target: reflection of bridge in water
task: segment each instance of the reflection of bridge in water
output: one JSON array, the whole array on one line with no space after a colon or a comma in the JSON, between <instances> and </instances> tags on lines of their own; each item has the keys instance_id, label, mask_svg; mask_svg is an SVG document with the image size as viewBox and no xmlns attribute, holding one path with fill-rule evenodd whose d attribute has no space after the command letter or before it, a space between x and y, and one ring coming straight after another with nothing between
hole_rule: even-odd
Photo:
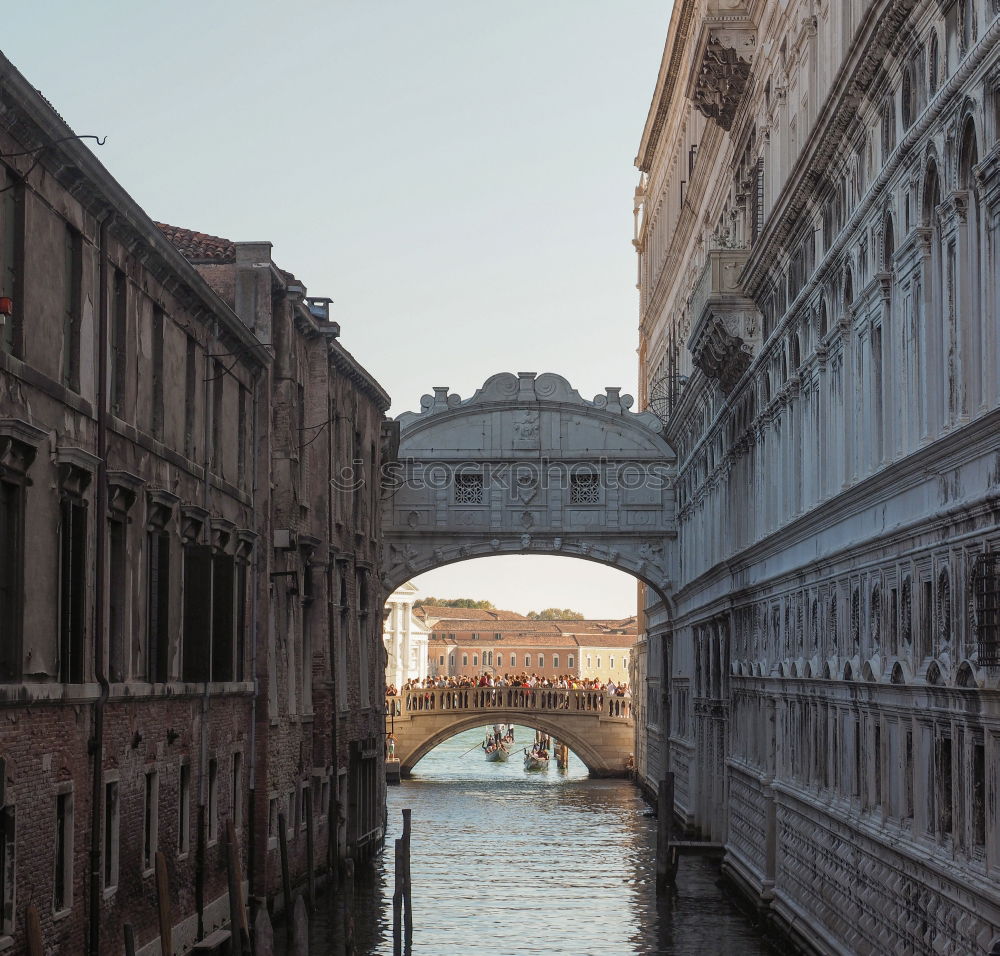
<instances>
[{"instance_id":1,"label":"reflection of bridge in water","mask_svg":"<svg viewBox=\"0 0 1000 956\"><path fill-rule=\"evenodd\" d=\"M565 744L578 755L593 776L624 776L627 771L627 761L634 748L634 726L630 698L589 690L569 690L550 688L511 688L462 687L414 689L386 699L386 729L396 737L395 752L402 776L407 776L417 762L438 744L465 730L494 723L518 723L541 731Z\"/></svg>"}]
</instances>

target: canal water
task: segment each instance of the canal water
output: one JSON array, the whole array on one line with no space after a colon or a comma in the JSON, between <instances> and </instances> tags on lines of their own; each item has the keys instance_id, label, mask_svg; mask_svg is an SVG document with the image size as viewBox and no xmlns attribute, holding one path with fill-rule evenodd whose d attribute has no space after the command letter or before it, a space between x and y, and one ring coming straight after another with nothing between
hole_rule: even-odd
<instances>
[{"instance_id":1,"label":"canal water","mask_svg":"<svg viewBox=\"0 0 1000 956\"><path fill-rule=\"evenodd\" d=\"M646 956L650 954L733 956L773 952L718 882L718 867L701 858L682 858L675 894L658 900L655 891L656 824L635 787L627 781L589 779L584 765L572 754L568 768L525 772L520 750L533 739L534 731L518 725L511 761L490 764L477 747L486 729L465 732L440 745L416 766L411 779L389 789L386 849L372 872L359 872L353 918L357 956L392 956L393 841L402 834L401 808L412 809L412 864L413 956L522 956ZM339 952L328 923L319 913L310 950L312 956Z\"/></svg>"}]
</instances>

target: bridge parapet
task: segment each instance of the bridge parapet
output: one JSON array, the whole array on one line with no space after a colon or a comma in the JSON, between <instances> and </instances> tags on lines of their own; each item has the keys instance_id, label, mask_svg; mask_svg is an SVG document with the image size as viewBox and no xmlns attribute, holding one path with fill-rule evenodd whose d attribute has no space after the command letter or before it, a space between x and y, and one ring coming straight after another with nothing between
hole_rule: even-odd
<instances>
[{"instance_id":1,"label":"bridge parapet","mask_svg":"<svg viewBox=\"0 0 1000 956\"><path fill-rule=\"evenodd\" d=\"M477 687L414 689L395 696L386 697L386 716L411 717L430 713L512 711L522 711L527 713L550 712L568 714L587 714L609 720L631 723L631 696L611 695L601 691L514 687L502 688Z\"/></svg>"}]
</instances>

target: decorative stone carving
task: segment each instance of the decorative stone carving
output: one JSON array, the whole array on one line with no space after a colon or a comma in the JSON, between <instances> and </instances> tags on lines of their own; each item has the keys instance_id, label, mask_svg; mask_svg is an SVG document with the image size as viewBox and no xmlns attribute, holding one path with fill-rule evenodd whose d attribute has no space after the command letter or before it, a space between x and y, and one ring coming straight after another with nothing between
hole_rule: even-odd
<instances>
[{"instance_id":1,"label":"decorative stone carving","mask_svg":"<svg viewBox=\"0 0 1000 956\"><path fill-rule=\"evenodd\" d=\"M742 250L711 250L701 277L692 299L691 311L695 316L695 323L688 344L695 365L709 378L718 380L721 388L728 393L746 370L760 341L760 325L759 314L753 301L743 295L739 283L739 276L748 253Z\"/></svg>"},{"instance_id":2,"label":"decorative stone carving","mask_svg":"<svg viewBox=\"0 0 1000 956\"><path fill-rule=\"evenodd\" d=\"M24 479L35 458L38 448L48 435L45 431L21 420L9 419L0 421L0 477Z\"/></svg>"},{"instance_id":3,"label":"decorative stone carving","mask_svg":"<svg viewBox=\"0 0 1000 956\"><path fill-rule=\"evenodd\" d=\"M223 518L210 518L211 542L213 551L218 552L225 552L228 548L231 539L235 531L235 523Z\"/></svg>"},{"instance_id":4,"label":"decorative stone carving","mask_svg":"<svg viewBox=\"0 0 1000 956\"><path fill-rule=\"evenodd\" d=\"M108 487L108 506L111 511L122 513L126 513L130 510L143 486L144 482L140 477L125 471L109 471L107 475Z\"/></svg>"},{"instance_id":5,"label":"decorative stone carving","mask_svg":"<svg viewBox=\"0 0 1000 956\"><path fill-rule=\"evenodd\" d=\"M741 4L733 5L710 1L706 17L701 22L686 93L699 111L709 119L716 121L725 130L730 130L747 84L756 44L756 33L748 13Z\"/></svg>"},{"instance_id":6,"label":"decorative stone carving","mask_svg":"<svg viewBox=\"0 0 1000 956\"><path fill-rule=\"evenodd\" d=\"M209 513L204 508L194 505L182 505L181 510L181 533L185 544L196 544L200 543L203 530L209 517Z\"/></svg>"},{"instance_id":7,"label":"decorative stone carving","mask_svg":"<svg viewBox=\"0 0 1000 956\"><path fill-rule=\"evenodd\" d=\"M258 534L249 529L237 529L236 534L236 542L235 555L238 561L248 561L258 538Z\"/></svg>"},{"instance_id":8,"label":"decorative stone carving","mask_svg":"<svg viewBox=\"0 0 1000 956\"><path fill-rule=\"evenodd\" d=\"M60 489L66 494L76 497L80 497L85 493L100 462L99 458L82 448L71 446L57 446L54 458L58 468Z\"/></svg>"},{"instance_id":9,"label":"decorative stone carving","mask_svg":"<svg viewBox=\"0 0 1000 956\"><path fill-rule=\"evenodd\" d=\"M178 496L162 489L155 489L148 492L147 497L147 515L146 526L149 531L162 531L173 516L173 511L179 500Z\"/></svg>"}]
</instances>

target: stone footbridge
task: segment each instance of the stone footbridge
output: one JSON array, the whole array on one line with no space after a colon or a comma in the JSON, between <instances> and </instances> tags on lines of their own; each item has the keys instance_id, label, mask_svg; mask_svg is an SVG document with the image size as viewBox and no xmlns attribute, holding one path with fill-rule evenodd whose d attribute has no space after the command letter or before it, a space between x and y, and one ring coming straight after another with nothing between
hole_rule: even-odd
<instances>
[{"instance_id":1,"label":"stone footbridge","mask_svg":"<svg viewBox=\"0 0 1000 956\"><path fill-rule=\"evenodd\" d=\"M517 723L541 731L567 745L584 763L593 777L623 776L627 774L629 757L634 749L634 725L631 699L590 690L565 690L550 688L509 688L463 687L415 689L386 699L386 732L395 735L395 753L400 762L400 774L406 777L420 759L440 743L468 729L499 723Z\"/></svg>"}]
</instances>

